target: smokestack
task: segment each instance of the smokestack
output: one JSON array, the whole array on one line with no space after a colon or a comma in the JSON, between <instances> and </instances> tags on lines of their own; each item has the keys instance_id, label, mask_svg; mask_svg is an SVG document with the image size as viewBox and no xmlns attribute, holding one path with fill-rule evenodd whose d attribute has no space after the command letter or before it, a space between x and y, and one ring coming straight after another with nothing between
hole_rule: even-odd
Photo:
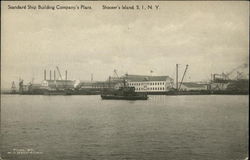
<instances>
[{"instance_id":1,"label":"smokestack","mask_svg":"<svg viewBox=\"0 0 250 160\"><path fill-rule=\"evenodd\" d=\"M52 80L52 73L50 69L50 80Z\"/></svg>"},{"instance_id":2,"label":"smokestack","mask_svg":"<svg viewBox=\"0 0 250 160\"><path fill-rule=\"evenodd\" d=\"M56 80L56 71L54 69L54 80Z\"/></svg>"},{"instance_id":3,"label":"smokestack","mask_svg":"<svg viewBox=\"0 0 250 160\"><path fill-rule=\"evenodd\" d=\"M44 80L46 80L46 70L44 70Z\"/></svg>"},{"instance_id":4,"label":"smokestack","mask_svg":"<svg viewBox=\"0 0 250 160\"><path fill-rule=\"evenodd\" d=\"M91 74L91 82L93 82L93 74Z\"/></svg>"},{"instance_id":5,"label":"smokestack","mask_svg":"<svg viewBox=\"0 0 250 160\"><path fill-rule=\"evenodd\" d=\"M67 80L67 69L65 72L65 80Z\"/></svg>"},{"instance_id":6,"label":"smokestack","mask_svg":"<svg viewBox=\"0 0 250 160\"><path fill-rule=\"evenodd\" d=\"M178 91L178 64L176 64L176 88Z\"/></svg>"}]
</instances>

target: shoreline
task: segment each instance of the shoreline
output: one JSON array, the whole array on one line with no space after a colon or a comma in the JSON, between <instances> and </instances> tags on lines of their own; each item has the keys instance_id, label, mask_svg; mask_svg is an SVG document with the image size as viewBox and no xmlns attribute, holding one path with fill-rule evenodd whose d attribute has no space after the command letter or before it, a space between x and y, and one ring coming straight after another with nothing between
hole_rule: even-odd
<instances>
[{"instance_id":1,"label":"shoreline","mask_svg":"<svg viewBox=\"0 0 250 160\"><path fill-rule=\"evenodd\" d=\"M177 91L179 92L174 91L171 91L167 92L139 92L139 94L156 95L164 95L171 96L188 95L249 95L249 91ZM23 93L19 93L17 92L13 93L6 91L2 92L1 93L1 94L16 95L51 95L49 96L58 95L66 95L70 96L79 95L101 95L101 92L92 92L94 93L88 92L80 92L82 93L76 92L69 93L65 92L51 93L27 93L29 92Z\"/></svg>"}]
</instances>

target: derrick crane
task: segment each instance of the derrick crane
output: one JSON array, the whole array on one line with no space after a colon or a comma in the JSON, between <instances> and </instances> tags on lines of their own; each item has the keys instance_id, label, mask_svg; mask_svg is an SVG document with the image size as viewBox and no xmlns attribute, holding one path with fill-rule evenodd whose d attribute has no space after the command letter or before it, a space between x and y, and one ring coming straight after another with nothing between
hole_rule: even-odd
<instances>
[{"instance_id":1,"label":"derrick crane","mask_svg":"<svg viewBox=\"0 0 250 160\"><path fill-rule=\"evenodd\" d=\"M61 81L62 79L62 77L58 66L56 66L56 68L58 72L60 79Z\"/></svg>"},{"instance_id":2,"label":"derrick crane","mask_svg":"<svg viewBox=\"0 0 250 160\"><path fill-rule=\"evenodd\" d=\"M246 68L248 65L245 63L233 69L229 72L223 75L223 76L225 79L229 79L229 76L233 73L239 69L244 68ZM243 74L239 72L237 72L237 76L238 78L238 74Z\"/></svg>"},{"instance_id":3,"label":"derrick crane","mask_svg":"<svg viewBox=\"0 0 250 160\"><path fill-rule=\"evenodd\" d=\"M186 65L185 71L184 71L181 82L180 81L180 85L178 89L179 90L180 89L185 76L186 72L188 68L188 65Z\"/></svg>"},{"instance_id":4,"label":"derrick crane","mask_svg":"<svg viewBox=\"0 0 250 160\"><path fill-rule=\"evenodd\" d=\"M14 81L12 82L11 91L12 93L16 93L16 86Z\"/></svg>"},{"instance_id":5,"label":"derrick crane","mask_svg":"<svg viewBox=\"0 0 250 160\"><path fill-rule=\"evenodd\" d=\"M23 83L25 81L20 78L19 79L19 93L22 93L23 91Z\"/></svg>"},{"instance_id":6,"label":"derrick crane","mask_svg":"<svg viewBox=\"0 0 250 160\"><path fill-rule=\"evenodd\" d=\"M113 80L115 80L120 81L121 79L121 77L119 77L116 69L114 69L114 75Z\"/></svg>"},{"instance_id":7,"label":"derrick crane","mask_svg":"<svg viewBox=\"0 0 250 160\"><path fill-rule=\"evenodd\" d=\"M114 69L114 73L116 76L118 81L120 81L121 78L119 77L116 69ZM126 86L126 81L124 77L123 80L122 79L124 87Z\"/></svg>"},{"instance_id":8,"label":"derrick crane","mask_svg":"<svg viewBox=\"0 0 250 160\"><path fill-rule=\"evenodd\" d=\"M215 81L217 80L225 82L228 80L230 80L229 76L236 72L237 74L236 80L237 79L241 78L243 72L236 71L243 68L246 68L248 66L245 62L244 64L240 65L237 67L233 69L229 72L228 73L216 74L212 74L212 80Z\"/></svg>"},{"instance_id":9,"label":"derrick crane","mask_svg":"<svg viewBox=\"0 0 250 160\"><path fill-rule=\"evenodd\" d=\"M117 73L117 71L118 70L114 69L114 72L117 77L118 79L119 77Z\"/></svg>"}]
</instances>

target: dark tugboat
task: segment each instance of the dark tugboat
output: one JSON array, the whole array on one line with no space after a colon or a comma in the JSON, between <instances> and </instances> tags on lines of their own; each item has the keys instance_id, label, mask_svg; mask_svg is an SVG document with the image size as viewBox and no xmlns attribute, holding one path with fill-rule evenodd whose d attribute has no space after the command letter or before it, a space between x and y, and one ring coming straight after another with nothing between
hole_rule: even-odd
<instances>
[{"instance_id":1,"label":"dark tugboat","mask_svg":"<svg viewBox=\"0 0 250 160\"><path fill-rule=\"evenodd\" d=\"M148 98L149 97L145 94L140 94L135 92L135 88L134 87L130 87L126 86L126 82L124 79L124 86L121 87L117 90L104 90L101 94L101 98L104 99L122 100L147 100Z\"/></svg>"}]
</instances>

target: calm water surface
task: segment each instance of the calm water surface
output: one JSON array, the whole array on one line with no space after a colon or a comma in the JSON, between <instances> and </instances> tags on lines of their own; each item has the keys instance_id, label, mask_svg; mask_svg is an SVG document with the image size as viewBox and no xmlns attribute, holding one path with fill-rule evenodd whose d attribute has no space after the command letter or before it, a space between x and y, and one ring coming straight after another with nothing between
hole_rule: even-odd
<instances>
[{"instance_id":1,"label":"calm water surface","mask_svg":"<svg viewBox=\"0 0 250 160\"><path fill-rule=\"evenodd\" d=\"M12 160L26 159L35 160L77 160L81 159L104 160L136 159L137 160L187 160L242 160L248 157L248 114L249 110L248 103L248 96L205 95L199 96L150 96L149 101L133 101L101 100L100 96L47 96L1 95L2 118L1 139L1 153L3 159ZM15 149L27 151L29 148L34 153L14 153Z\"/></svg>"}]
</instances>

